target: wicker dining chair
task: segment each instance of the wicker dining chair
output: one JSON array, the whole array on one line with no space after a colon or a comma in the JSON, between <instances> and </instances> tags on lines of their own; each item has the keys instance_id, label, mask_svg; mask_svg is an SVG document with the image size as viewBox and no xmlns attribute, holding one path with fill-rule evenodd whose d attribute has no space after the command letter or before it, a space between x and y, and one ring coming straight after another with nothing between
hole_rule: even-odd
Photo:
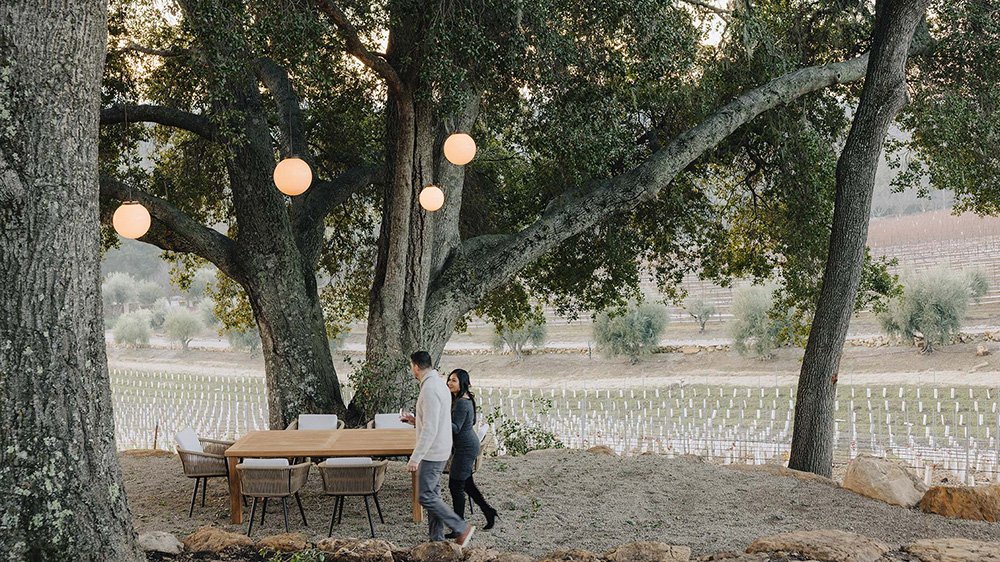
<instances>
[{"instance_id":1,"label":"wicker dining chair","mask_svg":"<svg viewBox=\"0 0 1000 562\"><path fill-rule=\"evenodd\" d=\"M386 414L376 414L373 420L369 421L367 425L367 429L413 429L413 426L404 422L400 421L398 413L388 413Z\"/></svg>"},{"instance_id":2,"label":"wicker dining chair","mask_svg":"<svg viewBox=\"0 0 1000 562\"><path fill-rule=\"evenodd\" d=\"M381 523L385 523L378 498L378 493L384 483L388 461L375 461L367 457L347 457L345 458L331 458L317 465L322 477L325 494L336 498L328 535L332 537L333 525L342 521L345 497L350 496L363 496L372 538L376 537L368 499L370 495L374 500Z\"/></svg>"},{"instance_id":3,"label":"wicker dining chair","mask_svg":"<svg viewBox=\"0 0 1000 562\"><path fill-rule=\"evenodd\" d=\"M298 505L304 526L308 526L298 491L306 484L311 463L307 462L290 465L286 459L247 459L243 460L236 468L240 476L241 492L243 496L253 498L252 506L247 535L251 536L258 500L262 499L261 525L263 525L266 512L268 498L282 498L285 532L289 531L287 507L288 496L294 496Z\"/></svg>"},{"instance_id":4,"label":"wicker dining chair","mask_svg":"<svg viewBox=\"0 0 1000 562\"><path fill-rule=\"evenodd\" d=\"M192 518L200 484L202 492L202 507L204 507L208 478L223 477L228 478L227 460L223 453L234 443L229 441L201 438L189 427L175 434L176 449L181 461L184 476L195 479L195 485L188 516Z\"/></svg>"}]
</instances>

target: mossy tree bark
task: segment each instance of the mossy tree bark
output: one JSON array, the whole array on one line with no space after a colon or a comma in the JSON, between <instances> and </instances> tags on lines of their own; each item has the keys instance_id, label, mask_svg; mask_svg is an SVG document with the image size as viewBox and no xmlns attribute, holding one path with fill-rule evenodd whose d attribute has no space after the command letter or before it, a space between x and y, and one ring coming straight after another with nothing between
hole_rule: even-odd
<instances>
[{"instance_id":1,"label":"mossy tree bark","mask_svg":"<svg viewBox=\"0 0 1000 562\"><path fill-rule=\"evenodd\" d=\"M833 228L821 291L800 374L795 412L793 438L789 467L831 477L833 459L834 409L840 360L856 297L864 259L875 175L888 127L906 101L905 67L915 30L926 10L928 0L879 0L876 5L876 16L871 53L861 97L848 138L839 159L836 172L837 180Z\"/></svg>"},{"instance_id":2,"label":"mossy tree bark","mask_svg":"<svg viewBox=\"0 0 1000 562\"><path fill-rule=\"evenodd\" d=\"M0 457L0 557L11 560L145 561L136 541L115 446L111 392L105 354L100 295L97 154L100 90L106 40L106 0L48 1L9 0L0 4L0 287Z\"/></svg>"}]
</instances>

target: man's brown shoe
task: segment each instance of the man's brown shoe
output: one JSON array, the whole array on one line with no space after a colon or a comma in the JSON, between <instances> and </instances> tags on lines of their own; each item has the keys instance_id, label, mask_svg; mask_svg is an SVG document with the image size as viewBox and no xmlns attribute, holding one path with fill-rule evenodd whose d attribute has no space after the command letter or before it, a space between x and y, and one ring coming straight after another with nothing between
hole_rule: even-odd
<instances>
[{"instance_id":1,"label":"man's brown shoe","mask_svg":"<svg viewBox=\"0 0 1000 562\"><path fill-rule=\"evenodd\" d=\"M475 530L475 528L473 525L469 525L466 531L453 540L462 548L464 548L470 543Z\"/></svg>"}]
</instances>

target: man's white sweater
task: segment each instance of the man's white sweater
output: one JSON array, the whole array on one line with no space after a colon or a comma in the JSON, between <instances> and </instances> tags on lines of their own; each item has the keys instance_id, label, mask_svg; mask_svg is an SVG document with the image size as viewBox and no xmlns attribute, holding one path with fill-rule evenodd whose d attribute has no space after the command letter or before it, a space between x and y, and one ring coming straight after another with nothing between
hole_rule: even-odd
<instances>
[{"instance_id":1,"label":"man's white sweater","mask_svg":"<svg viewBox=\"0 0 1000 562\"><path fill-rule=\"evenodd\" d=\"M451 406L451 394L445 382L435 369L424 374L420 382L420 390L415 412L417 439L411 460L418 463L424 460L435 462L447 461L451 453L452 445Z\"/></svg>"}]
</instances>

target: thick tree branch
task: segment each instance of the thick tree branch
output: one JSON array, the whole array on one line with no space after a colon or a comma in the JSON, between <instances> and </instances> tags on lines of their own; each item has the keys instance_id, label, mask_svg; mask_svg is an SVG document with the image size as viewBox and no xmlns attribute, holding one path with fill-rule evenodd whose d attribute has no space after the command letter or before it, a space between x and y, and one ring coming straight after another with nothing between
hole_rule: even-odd
<instances>
[{"instance_id":1,"label":"thick tree branch","mask_svg":"<svg viewBox=\"0 0 1000 562\"><path fill-rule=\"evenodd\" d=\"M391 93L400 98L408 98L401 79L395 70L385 58L367 49L361 41L357 30L350 22L344 12L330 0L317 0L318 6L336 25L340 34L345 41L348 52L354 56L366 66L374 71L385 81Z\"/></svg>"},{"instance_id":2,"label":"thick tree branch","mask_svg":"<svg viewBox=\"0 0 1000 562\"><path fill-rule=\"evenodd\" d=\"M195 254L213 263L228 276L236 280L242 279L237 265L235 241L226 236L197 222L182 211L165 200L147 193L129 188L117 180L103 176L100 179L100 193L102 198L107 198L117 201L136 201L142 204L149 212L153 220L149 232L138 240L160 247L164 250Z\"/></svg>"},{"instance_id":3,"label":"thick tree branch","mask_svg":"<svg viewBox=\"0 0 1000 562\"><path fill-rule=\"evenodd\" d=\"M262 57L256 60L254 64L255 73L271 93L277 104L277 113L281 134L282 152L285 157L295 155L305 160L312 166L312 159L308 157L308 147L304 129L304 122L301 110L299 106L299 99L285 69L268 58Z\"/></svg>"},{"instance_id":4,"label":"thick tree branch","mask_svg":"<svg viewBox=\"0 0 1000 562\"><path fill-rule=\"evenodd\" d=\"M347 171L332 180L315 182L309 190L297 200L292 211L292 227L297 239L297 244L305 262L315 267L322 247L326 216L336 207L346 202L351 195L376 181L382 172L382 168L378 166L362 165Z\"/></svg>"},{"instance_id":5,"label":"thick tree branch","mask_svg":"<svg viewBox=\"0 0 1000 562\"><path fill-rule=\"evenodd\" d=\"M124 123L150 122L186 130L196 134L209 141L215 141L219 140L218 128L213 124L206 117L176 109L160 106L142 104L144 105L117 105L101 110L100 122L101 126Z\"/></svg>"},{"instance_id":6,"label":"thick tree branch","mask_svg":"<svg viewBox=\"0 0 1000 562\"><path fill-rule=\"evenodd\" d=\"M715 6L703 0L680 0L683 2L709 11L719 16L727 22L731 22L732 11Z\"/></svg>"},{"instance_id":7,"label":"thick tree branch","mask_svg":"<svg viewBox=\"0 0 1000 562\"><path fill-rule=\"evenodd\" d=\"M487 292L501 285L539 257L554 249L562 242L602 221L633 209L656 196L678 173L737 129L762 113L810 93L838 84L858 81L864 77L869 57L868 53L851 60L807 68L792 72L741 95L693 128L675 138L641 164L617 177L588 183L555 199L537 221L516 234L508 235L502 244L493 236L486 245L475 239L466 241L463 256L456 256L437 280L437 286L429 298L428 311L444 315L443 309L468 310ZM910 55L926 52L930 46L926 36L922 35L911 47Z\"/></svg>"}]
</instances>

